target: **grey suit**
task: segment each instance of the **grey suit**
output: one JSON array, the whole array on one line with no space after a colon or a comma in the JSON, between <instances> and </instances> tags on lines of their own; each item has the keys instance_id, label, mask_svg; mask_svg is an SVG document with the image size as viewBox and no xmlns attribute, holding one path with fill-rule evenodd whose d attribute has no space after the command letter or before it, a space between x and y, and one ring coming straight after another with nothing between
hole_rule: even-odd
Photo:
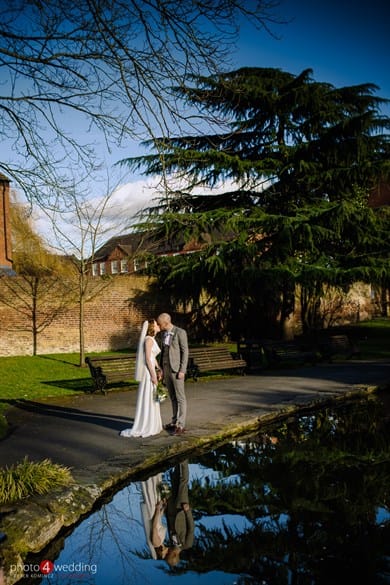
<instances>
[{"instance_id":1,"label":"grey suit","mask_svg":"<svg viewBox=\"0 0 390 585\"><path fill-rule=\"evenodd\" d=\"M172 491L171 495L168 499L166 513L170 539L172 543L184 550L192 547L194 539L194 522L192 512L189 505L189 500L188 488L189 476L188 461L186 460L175 467L171 473ZM184 504L188 505L185 509Z\"/></svg>"},{"instance_id":2,"label":"grey suit","mask_svg":"<svg viewBox=\"0 0 390 585\"><path fill-rule=\"evenodd\" d=\"M187 334L185 330L175 326L172 327L169 346L165 344L164 337L165 332L161 332L160 336L162 352L160 360L163 372L163 380L167 387L172 404L172 424L185 428L187 405L185 390L184 379L178 379L177 375L180 371L185 374L187 368L189 351L188 346Z\"/></svg>"}]
</instances>

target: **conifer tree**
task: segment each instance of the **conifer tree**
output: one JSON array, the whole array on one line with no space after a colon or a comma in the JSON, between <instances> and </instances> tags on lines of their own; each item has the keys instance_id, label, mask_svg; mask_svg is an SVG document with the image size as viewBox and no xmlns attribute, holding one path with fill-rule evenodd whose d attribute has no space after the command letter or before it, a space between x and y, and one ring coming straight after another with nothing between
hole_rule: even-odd
<instances>
[{"instance_id":1,"label":"conifer tree","mask_svg":"<svg viewBox=\"0 0 390 585\"><path fill-rule=\"evenodd\" d=\"M378 88L370 83L338 88L328 83L315 81L309 68L298 75L271 68L245 68L206 78L197 77L193 84L176 90L188 108L198 107L212 128L210 132L155 140L147 144L154 149L153 154L121 161L150 175L169 174L184 187L167 189L158 206L149 210L150 214L145 226L158 236L197 242L202 246L197 253L160 259L151 268L176 302L191 303L192 309L205 315L209 332L212 322L230 336L277 334L273 327L277 322L281 325L294 308L294 292L300 287L305 297L320 296L324 285L347 288L356 281L375 283L389 282L390 227L388 209L371 209L368 204L369 191L381 180L389 180L389 118L381 114L381 106L388 101L374 95ZM222 183L226 186L223 192L209 190ZM303 326L310 326L303 313Z\"/></svg>"}]
</instances>

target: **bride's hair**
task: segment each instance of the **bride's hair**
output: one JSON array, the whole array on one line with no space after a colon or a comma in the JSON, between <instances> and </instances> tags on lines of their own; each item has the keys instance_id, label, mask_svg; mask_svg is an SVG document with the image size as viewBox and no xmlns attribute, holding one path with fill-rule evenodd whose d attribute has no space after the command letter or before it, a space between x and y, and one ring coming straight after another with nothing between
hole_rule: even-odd
<instances>
[{"instance_id":1,"label":"bride's hair","mask_svg":"<svg viewBox=\"0 0 390 585\"><path fill-rule=\"evenodd\" d=\"M146 334L148 336L155 336L155 319L150 319L152 320L148 320L148 326Z\"/></svg>"}]
</instances>

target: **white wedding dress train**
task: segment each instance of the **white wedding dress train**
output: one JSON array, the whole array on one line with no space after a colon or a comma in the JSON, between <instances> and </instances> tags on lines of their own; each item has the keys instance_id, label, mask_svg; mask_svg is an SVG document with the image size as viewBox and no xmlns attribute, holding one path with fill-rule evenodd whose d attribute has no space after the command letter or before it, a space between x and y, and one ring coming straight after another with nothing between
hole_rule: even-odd
<instances>
[{"instance_id":1,"label":"white wedding dress train","mask_svg":"<svg viewBox=\"0 0 390 585\"><path fill-rule=\"evenodd\" d=\"M153 435L159 434L163 428L160 410L160 403L154 399L154 388L148 368L145 365L142 377L138 387L137 394L136 408L133 426L120 432L120 436L127 437L147 437ZM153 337L152 358L155 365L157 365L156 358L161 351L159 346Z\"/></svg>"}]
</instances>

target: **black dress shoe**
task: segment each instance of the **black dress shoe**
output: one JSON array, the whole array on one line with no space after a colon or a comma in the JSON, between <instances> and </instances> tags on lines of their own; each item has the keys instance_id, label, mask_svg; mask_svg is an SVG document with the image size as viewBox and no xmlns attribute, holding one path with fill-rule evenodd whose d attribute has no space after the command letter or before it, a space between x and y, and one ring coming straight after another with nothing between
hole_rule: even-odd
<instances>
[{"instance_id":1,"label":"black dress shoe","mask_svg":"<svg viewBox=\"0 0 390 585\"><path fill-rule=\"evenodd\" d=\"M169 424L165 424L163 428L166 430L171 432L175 430L176 428L176 424L172 423L167 423Z\"/></svg>"}]
</instances>

